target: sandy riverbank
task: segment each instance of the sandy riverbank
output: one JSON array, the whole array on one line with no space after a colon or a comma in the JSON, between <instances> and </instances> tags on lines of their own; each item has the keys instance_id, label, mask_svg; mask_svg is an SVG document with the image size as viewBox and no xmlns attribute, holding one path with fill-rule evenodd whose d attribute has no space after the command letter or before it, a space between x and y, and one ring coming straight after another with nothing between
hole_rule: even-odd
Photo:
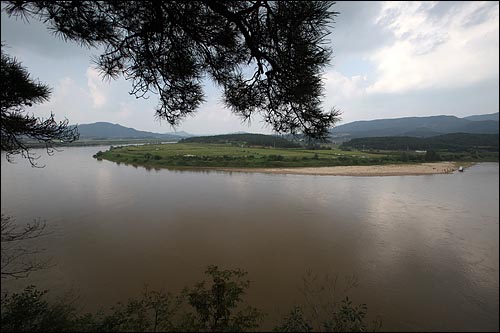
<instances>
[{"instance_id":1,"label":"sandy riverbank","mask_svg":"<svg viewBox=\"0 0 500 333\"><path fill-rule=\"evenodd\" d=\"M420 175L439 174L452 173L458 169L458 164L454 162L438 162L436 163L404 164L378 165L364 166L344 166L305 168L244 168L214 168L214 169L223 171L246 172L274 173L281 174L323 175L346 176L390 176L413 175Z\"/></svg>"}]
</instances>

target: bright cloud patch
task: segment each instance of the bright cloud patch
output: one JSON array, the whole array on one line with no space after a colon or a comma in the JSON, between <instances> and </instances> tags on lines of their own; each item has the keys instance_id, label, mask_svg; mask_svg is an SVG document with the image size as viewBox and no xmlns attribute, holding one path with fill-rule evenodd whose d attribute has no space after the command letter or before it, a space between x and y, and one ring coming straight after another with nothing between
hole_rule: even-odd
<instances>
[{"instance_id":1,"label":"bright cloud patch","mask_svg":"<svg viewBox=\"0 0 500 333\"><path fill-rule=\"evenodd\" d=\"M356 75L351 77L345 76L341 73L337 71L331 71L326 73L323 77L325 84L325 89L327 93L327 100L333 99L334 100L345 100L363 95L365 93L367 77L366 76Z\"/></svg>"},{"instance_id":2,"label":"bright cloud patch","mask_svg":"<svg viewBox=\"0 0 500 333\"><path fill-rule=\"evenodd\" d=\"M458 3L442 15L431 15L436 2L388 2L383 5L380 13L376 20L377 24L384 26L394 34L395 41L392 45L379 49L369 58L376 66L376 78L374 83L367 88L368 93L398 93L415 90L433 88L451 88L467 86L488 79L498 77L499 43L499 3L477 2Z\"/></svg>"},{"instance_id":3,"label":"bright cloud patch","mask_svg":"<svg viewBox=\"0 0 500 333\"><path fill-rule=\"evenodd\" d=\"M99 75L99 73L96 69L89 67L86 72L87 79L87 83L90 95L93 101L93 107L99 107L103 106L106 102L106 87L104 83Z\"/></svg>"}]
</instances>

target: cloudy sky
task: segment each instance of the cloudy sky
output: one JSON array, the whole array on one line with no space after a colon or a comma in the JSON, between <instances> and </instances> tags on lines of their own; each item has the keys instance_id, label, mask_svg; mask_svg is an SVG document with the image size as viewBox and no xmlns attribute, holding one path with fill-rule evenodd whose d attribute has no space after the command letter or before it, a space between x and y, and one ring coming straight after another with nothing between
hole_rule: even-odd
<instances>
[{"instance_id":1,"label":"cloudy sky","mask_svg":"<svg viewBox=\"0 0 500 333\"><path fill-rule=\"evenodd\" d=\"M335 55L324 75L326 92L325 107L329 108L333 106L343 111L342 122L411 116L448 115L463 116L499 112L499 2L338 2L333 8L340 13L329 38ZM169 124L155 119L153 110L158 101L153 94L147 101L128 95L131 85L123 79L103 83L90 58L98 51L84 49L75 44L64 42L50 33L42 23L32 20L28 23L10 18L2 11L1 22L1 41L7 45L4 51L20 60L36 78L52 87L53 92L49 102L33 108L34 114L46 117L52 110L58 119L68 118L70 122L79 124L106 121L142 130L165 133L173 131ZM211 134L241 131L267 133L272 131L257 117L252 119L251 124L243 123L222 105L220 92L209 83L206 87L207 100L195 116L187 119L176 129L196 134Z\"/></svg>"}]
</instances>

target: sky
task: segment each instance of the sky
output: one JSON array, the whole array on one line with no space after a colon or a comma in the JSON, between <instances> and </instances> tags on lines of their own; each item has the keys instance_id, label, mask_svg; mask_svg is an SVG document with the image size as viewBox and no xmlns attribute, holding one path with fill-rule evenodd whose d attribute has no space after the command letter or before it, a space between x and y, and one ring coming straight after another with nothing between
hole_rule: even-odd
<instances>
[{"instance_id":1,"label":"sky","mask_svg":"<svg viewBox=\"0 0 500 333\"><path fill-rule=\"evenodd\" d=\"M339 12L328 40L332 47L333 57L323 76L325 87L324 108L334 107L343 111L340 124L360 120L415 116L454 115L458 117L499 112L499 2L361 2L337 2L332 8ZM27 22L8 17L2 9L1 18L1 39L4 44L3 51L17 58L34 77L52 88L51 101L33 107L28 110L39 117L47 117L52 111L58 120L67 118L71 124L82 124L105 121L141 130L161 133L179 131L185 131L194 134L215 134L239 132L272 133L272 129L258 116L253 117L250 123L244 122L223 106L220 90L208 82L205 87L206 101L194 116L190 116L174 129L165 121L159 121L153 114L159 99L153 94L147 100L128 95L132 85L122 78L104 82L91 57L100 53L95 49L89 50L71 42L65 42L48 31L46 26L34 19Z\"/></svg>"}]
</instances>

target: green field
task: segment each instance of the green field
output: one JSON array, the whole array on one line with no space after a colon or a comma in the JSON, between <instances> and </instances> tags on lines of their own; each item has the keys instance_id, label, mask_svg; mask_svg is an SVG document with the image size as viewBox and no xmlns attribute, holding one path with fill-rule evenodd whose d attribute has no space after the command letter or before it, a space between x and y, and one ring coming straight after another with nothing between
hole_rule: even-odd
<instances>
[{"instance_id":1,"label":"green field","mask_svg":"<svg viewBox=\"0 0 500 333\"><path fill-rule=\"evenodd\" d=\"M105 152L98 152L94 157L98 159L104 159L115 162L147 167L162 168L263 168L296 167L312 167L358 165L373 165L402 163L406 164L439 161L475 162L488 161L498 161L498 152L479 151L464 151L452 152L445 150L436 152L432 150L425 153L420 153L413 151L369 151L346 147L342 150L333 145L324 145L318 149L262 147L235 142L224 144L192 143L148 144L137 146L129 146L113 147Z\"/></svg>"},{"instance_id":2,"label":"green field","mask_svg":"<svg viewBox=\"0 0 500 333\"><path fill-rule=\"evenodd\" d=\"M381 164L398 162L398 157L385 154L377 154L358 151L344 151L330 147L326 149L317 149L311 150L296 148L284 148L252 147L218 144L204 144L175 143L169 144L115 147L105 152L98 152L94 157L98 159L104 159L116 162L151 167L238 167L253 168L276 167L313 167L324 166Z\"/></svg>"}]
</instances>

